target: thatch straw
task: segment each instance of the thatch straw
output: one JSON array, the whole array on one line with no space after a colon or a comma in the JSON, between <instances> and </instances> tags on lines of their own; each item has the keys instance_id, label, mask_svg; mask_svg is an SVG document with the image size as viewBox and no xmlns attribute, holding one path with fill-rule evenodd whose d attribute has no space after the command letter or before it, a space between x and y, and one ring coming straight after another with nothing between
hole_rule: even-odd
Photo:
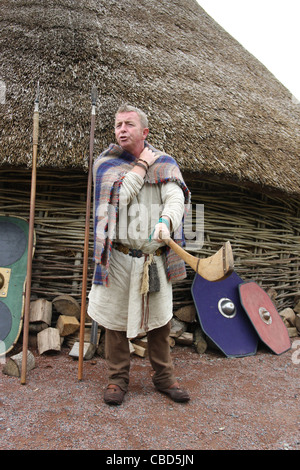
<instances>
[{"instance_id":1,"label":"thatch straw","mask_svg":"<svg viewBox=\"0 0 300 470\"><path fill-rule=\"evenodd\" d=\"M249 183L261 191L276 189L289 194L299 194L300 182L300 106L293 102L291 95L267 69L207 15L195 0L125 0L119 1L95 0L91 3L81 0L74 2L67 1L1 0L0 34L1 50L0 79L6 86L5 102L0 105L0 119L2 126L0 141L0 165L31 166L31 137L33 104L37 81L40 80L40 108L39 167L87 169L90 113L90 94L93 84L97 86L99 93L95 140L95 154L99 154L112 140L113 115L118 105L125 100L145 109L150 119L150 141L155 145L176 157L182 169L206 177L217 177L233 182Z\"/></svg>"}]
</instances>

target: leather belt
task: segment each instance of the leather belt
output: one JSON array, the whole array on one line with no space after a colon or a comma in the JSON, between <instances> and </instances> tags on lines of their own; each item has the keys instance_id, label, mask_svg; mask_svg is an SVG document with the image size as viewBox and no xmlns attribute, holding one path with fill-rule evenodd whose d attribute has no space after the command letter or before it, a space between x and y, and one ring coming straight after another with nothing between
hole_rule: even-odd
<instances>
[{"instance_id":1,"label":"leather belt","mask_svg":"<svg viewBox=\"0 0 300 470\"><path fill-rule=\"evenodd\" d=\"M121 252L130 256L140 258L144 256L149 256L149 254L147 254L138 249L134 249L124 245L120 243L114 242L113 244L113 248ZM153 254L156 256L160 256L165 252L166 248L165 246L162 247L157 249Z\"/></svg>"}]
</instances>

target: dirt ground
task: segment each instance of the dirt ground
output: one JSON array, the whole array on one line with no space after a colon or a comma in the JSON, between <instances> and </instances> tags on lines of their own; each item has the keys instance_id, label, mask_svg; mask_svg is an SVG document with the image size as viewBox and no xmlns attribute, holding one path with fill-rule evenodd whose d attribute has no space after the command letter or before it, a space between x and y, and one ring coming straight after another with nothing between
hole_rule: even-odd
<instances>
[{"instance_id":1,"label":"dirt ground","mask_svg":"<svg viewBox=\"0 0 300 470\"><path fill-rule=\"evenodd\" d=\"M39 356L34 350L36 368L28 372L26 385L21 385L19 378L7 376L0 371L0 450L7 450L161 450L185 451L210 450L300 450L300 381L300 337L292 339L292 349L278 357L261 344L256 355L240 358L226 358L221 352L210 350L201 356L190 347L175 346L172 355L180 383L190 391L191 401L185 404L175 403L154 389L151 379L152 370L147 358L132 356L130 388L121 407L109 407L103 401L103 390L106 384L106 368L104 359L97 356L83 364L83 380L78 380L78 362L68 355L69 349L63 349L61 353Z\"/></svg>"}]
</instances>

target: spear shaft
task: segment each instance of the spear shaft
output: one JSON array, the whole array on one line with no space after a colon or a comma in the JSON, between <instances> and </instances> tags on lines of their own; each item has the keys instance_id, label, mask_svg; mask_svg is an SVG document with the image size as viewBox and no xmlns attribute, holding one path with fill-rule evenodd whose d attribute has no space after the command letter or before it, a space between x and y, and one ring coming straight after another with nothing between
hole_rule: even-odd
<instances>
[{"instance_id":1,"label":"spear shaft","mask_svg":"<svg viewBox=\"0 0 300 470\"><path fill-rule=\"evenodd\" d=\"M21 385L26 383L28 340L30 309L31 284L32 270L32 261L34 245L34 227L35 209L36 187L36 178L37 156L38 143L39 125L39 84L38 82L33 117L33 148L32 169L31 186L30 209L28 243L27 268L25 298L23 333L23 352L22 357L21 380Z\"/></svg>"},{"instance_id":2,"label":"spear shaft","mask_svg":"<svg viewBox=\"0 0 300 470\"><path fill-rule=\"evenodd\" d=\"M90 141L88 176L87 188L86 209L85 232L84 247L83 270L82 286L81 307L80 326L79 349L78 375L78 379L82 381L83 359L84 337L86 310L86 300L87 280L88 262L89 240L90 217L91 207L92 176L93 155L94 143L95 120L97 96L97 90L94 86L91 93L92 105L91 118Z\"/></svg>"}]
</instances>

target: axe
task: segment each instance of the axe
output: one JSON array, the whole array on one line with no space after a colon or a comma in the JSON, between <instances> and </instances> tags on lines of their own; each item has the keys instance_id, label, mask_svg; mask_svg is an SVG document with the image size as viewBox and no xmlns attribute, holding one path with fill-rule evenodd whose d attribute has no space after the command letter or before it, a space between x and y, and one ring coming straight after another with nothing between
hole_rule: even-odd
<instances>
[{"instance_id":1,"label":"axe","mask_svg":"<svg viewBox=\"0 0 300 470\"><path fill-rule=\"evenodd\" d=\"M160 238L200 276L209 281L220 281L228 277L234 271L234 263L232 250L230 242L228 241L213 255L202 259L190 254L178 245L175 241L170 238L162 238L164 234L160 233Z\"/></svg>"}]
</instances>

